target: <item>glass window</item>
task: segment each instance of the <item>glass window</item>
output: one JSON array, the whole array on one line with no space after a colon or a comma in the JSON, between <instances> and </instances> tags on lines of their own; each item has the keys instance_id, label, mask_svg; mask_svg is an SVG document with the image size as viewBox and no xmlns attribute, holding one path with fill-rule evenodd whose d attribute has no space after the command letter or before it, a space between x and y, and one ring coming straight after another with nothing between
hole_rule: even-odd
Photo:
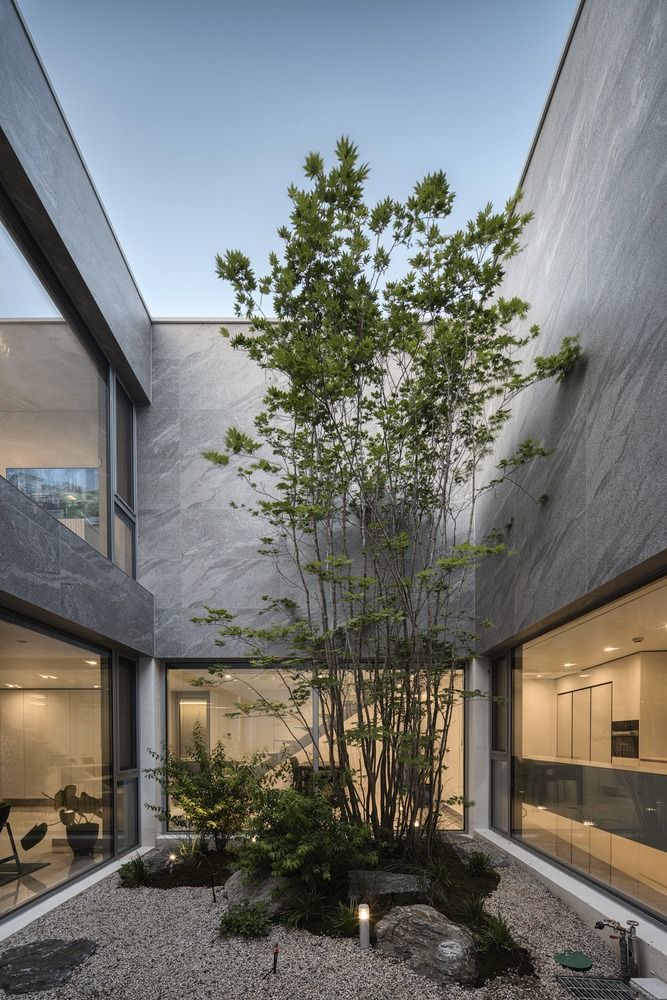
<instances>
[{"instance_id":1,"label":"glass window","mask_svg":"<svg viewBox=\"0 0 667 1000\"><path fill-rule=\"evenodd\" d=\"M491 706L492 728L492 751L506 753L508 749L508 707L509 685L509 666L507 657L504 656L493 661L492 666L492 701Z\"/></svg>"},{"instance_id":2,"label":"glass window","mask_svg":"<svg viewBox=\"0 0 667 1000\"><path fill-rule=\"evenodd\" d=\"M136 727L136 687L135 662L125 657L119 655L116 673L117 697L118 767L120 771L134 770L137 766Z\"/></svg>"},{"instance_id":3,"label":"glass window","mask_svg":"<svg viewBox=\"0 0 667 1000\"><path fill-rule=\"evenodd\" d=\"M131 510L134 506L133 483L134 444L133 417L133 405L119 384L116 381L116 410L115 415L116 429L116 492Z\"/></svg>"},{"instance_id":4,"label":"glass window","mask_svg":"<svg viewBox=\"0 0 667 1000\"><path fill-rule=\"evenodd\" d=\"M664 917L667 913L667 589L667 582L663 579L524 645L514 701L514 835Z\"/></svg>"},{"instance_id":5,"label":"glass window","mask_svg":"<svg viewBox=\"0 0 667 1000\"><path fill-rule=\"evenodd\" d=\"M114 562L129 576L134 576L134 525L127 517L116 508L114 516Z\"/></svg>"},{"instance_id":6,"label":"glass window","mask_svg":"<svg viewBox=\"0 0 667 1000\"><path fill-rule=\"evenodd\" d=\"M221 741L230 757L240 760L259 751L273 755L277 764L285 751L290 755L311 761L312 741L310 729L312 717L311 702L307 700L300 710L289 707L288 674L276 669L261 669L235 665L226 666L222 674L210 675L207 664L193 667L173 667L168 670L168 740L173 749L186 759L189 755L194 728L197 724L210 746ZM286 705L279 718L270 708L276 705Z\"/></svg>"},{"instance_id":7,"label":"glass window","mask_svg":"<svg viewBox=\"0 0 667 1000\"><path fill-rule=\"evenodd\" d=\"M0 887L0 915L4 915L112 856L109 659L100 653L0 618L0 856L5 857ZM10 830L17 850L12 848Z\"/></svg>"},{"instance_id":8,"label":"glass window","mask_svg":"<svg viewBox=\"0 0 667 1000\"><path fill-rule=\"evenodd\" d=\"M107 391L105 367L98 364L73 329L63 320L5 229L0 227L0 474L104 555L108 555L107 466Z\"/></svg>"}]
</instances>

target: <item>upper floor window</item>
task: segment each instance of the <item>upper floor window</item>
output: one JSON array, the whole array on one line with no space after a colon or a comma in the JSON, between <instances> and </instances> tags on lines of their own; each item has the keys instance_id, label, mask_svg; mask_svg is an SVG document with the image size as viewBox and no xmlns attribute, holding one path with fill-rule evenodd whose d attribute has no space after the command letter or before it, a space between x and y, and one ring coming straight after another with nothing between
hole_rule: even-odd
<instances>
[{"instance_id":1,"label":"upper floor window","mask_svg":"<svg viewBox=\"0 0 667 1000\"><path fill-rule=\"evenodd\" d=\"M109 556L107 369L61 315L4 227L0 224L0 474L100 552Z\"/></svg>"}]
</instances>

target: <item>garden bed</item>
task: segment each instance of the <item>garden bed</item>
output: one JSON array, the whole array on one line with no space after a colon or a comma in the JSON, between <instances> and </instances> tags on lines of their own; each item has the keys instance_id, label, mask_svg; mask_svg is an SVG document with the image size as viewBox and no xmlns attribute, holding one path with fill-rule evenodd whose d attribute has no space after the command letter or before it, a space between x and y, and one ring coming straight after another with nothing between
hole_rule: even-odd
<instances>
[{"instance_id":1,"label":"garden bed","mask_svg":"<svg viewBox=\"0 0 667 1000\"><path fill-rule=\"evenodd\" d=\"M115 873L39 919L0 945L0 954L16 945L50 937L71 938L90 937L98 943L97 952L77 970L70 984L57 990L25 995L30 1000L183 1000L244 1000L264 996L282 1000L458 1000L566 1000L566 996L553 977L563 971L553 960L553 954L570 948L584 951L595 961L591 974L607 977L616 973L616 960L597 931L589 927L529 873L512 862L498 872L499 882L487 899L487 910L502 912L517 940L532 953L536 976L502 976L476 988L442 987L420 977L401 963L389 961L373 950L363 954L353 939L336 939L276 925L268 938L247 941L237 938L219 938L218 927L227 905L219 892L215 903L209 887L179 887L166 892L153 888L123 889ZM265 976L271 966L274 942L280 945L278 976Z\"/></svg>"}]
</instances>

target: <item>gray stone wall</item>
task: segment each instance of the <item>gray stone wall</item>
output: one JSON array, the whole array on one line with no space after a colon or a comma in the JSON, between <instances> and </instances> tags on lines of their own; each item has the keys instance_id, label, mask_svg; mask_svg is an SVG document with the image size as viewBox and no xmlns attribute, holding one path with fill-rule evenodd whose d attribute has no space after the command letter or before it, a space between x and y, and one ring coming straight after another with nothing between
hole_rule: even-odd
<instances>
[{"instance_id":1,"label":"gray stone wall","mask_svg":"<svg viewBox=\"0 0 667 1000\"><path fill-rule=\"evenodd\" d=\"M564 385L540 385L522 398L502 443L506 452L529 436L556 450L552 456L516 478L533 496L548 495L548 503L536 507L518 487L498 491L480 508L477 524L479 536L493 526L502 529L516 554L511 559L485 562L476 575L476 612L495 623L481 646L488 650L667 548L667 463L664 424L667 402L667 4L659 0L586 0L525 177L525 205L536 214L525 234L525 250L508 267L504 289L531 302L530 321L541 324L540 354L556 349L563 335L580 333L587 361Z\"/></svg>"},{"instance_id":2,"label":"gray stone wall","mask_svg":"<svg viewBox=\"0 0 667 1000\"><path fill-rule=\"evenodd\" d=\"M150 397L151 350L151 325L149 316L38 57L12 0L0 0L0 179L57 280L135 398L145 403Z\"/></svg>"},{"instance_id":3,"label":"gray stone wall","mask_svg":"<svg viewBox=\"0 0 667 1000\"><path fill-rule=\"evenodd\" d=\"M271 571L271 563L257 552L259 536L264 533L262 522L244 511L230 508L229 501L247 502L250 496L231 467L216 467L202 457L202 451L222 448L225 430L230 424L252 433L254 420L265 385L263 373L221 336L217 322L157 322L153 328L153 403L138 413L139 507L138 580L156 596L155 655L160 658L181 657L244 656L243 644L215 647L215 629L191 623L192 616L202 614L204 604L250 614L257 608L258 597L284 587Z\"/></svg>"},{"instance_id":4,"label":"gray stone wall","mask_svg":"<svg viewBox=\"0 0 667 1000\"><path fill-rule=\"evenodd\" d=\"M0 604L100 642L113 641L134 651L151 654L153 645L153 596L82 539L0 476Z\"/></svg>"}]
</instances>

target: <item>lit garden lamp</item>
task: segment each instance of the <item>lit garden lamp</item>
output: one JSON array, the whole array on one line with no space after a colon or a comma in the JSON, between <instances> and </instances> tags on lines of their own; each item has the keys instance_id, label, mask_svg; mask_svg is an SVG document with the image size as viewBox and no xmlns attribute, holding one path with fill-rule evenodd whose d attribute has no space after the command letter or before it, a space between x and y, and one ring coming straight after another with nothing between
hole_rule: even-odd
<instances>
[{"instance_id":1,"label":"lit garden lamp","mask_svg":"<svg viewBox=\"0 0 667 1000\"><path fill-rule=\"evenodd\" d=\"M176 854L173 851L168 854L169 866L169 873L171 874L173 870L174 864L176 862L177 858Z\"/></svg>"},{"instance_id":2,"label":"lit garden lamp","mask_svg":"<svg viewBox=\"0 0 667 1000\"><path fill-rule=\"evenodd\" d=\"M368 903L360 903L358 908L359 930L360 949L365 950L369 948L370 940L370 929L369 925L370 915L370 909Z\"/></svg>"}]
</instances>

